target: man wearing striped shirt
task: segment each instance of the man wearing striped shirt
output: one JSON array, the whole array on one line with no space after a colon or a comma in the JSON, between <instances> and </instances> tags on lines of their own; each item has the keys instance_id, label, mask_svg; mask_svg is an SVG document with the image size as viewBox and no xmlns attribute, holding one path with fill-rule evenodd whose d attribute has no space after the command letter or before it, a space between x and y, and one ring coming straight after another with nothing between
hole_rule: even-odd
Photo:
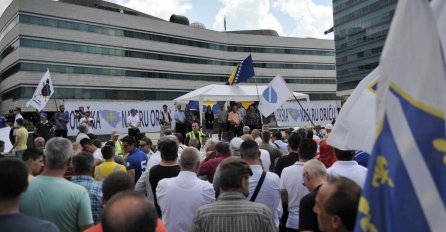
<instances>
[{"instance_id":1,"label":"man wearing striped shirt","mask_svg":"<svg viewBox=\"0 0 446 232\"><path fill-rule=\"evenodd\" d=\"M248 201L246 197L249 195L249 177L253 174L248 164L244 161L237 157L228 157L220 164L220 187L222 191L217 201L211 204L201 206L197 211L194 218L191 231L195 232L206 231L212 231L217 232L222 231L267 232L277 231L273 217L269 209L263 204Z\"/></svg>"}]
</instances>

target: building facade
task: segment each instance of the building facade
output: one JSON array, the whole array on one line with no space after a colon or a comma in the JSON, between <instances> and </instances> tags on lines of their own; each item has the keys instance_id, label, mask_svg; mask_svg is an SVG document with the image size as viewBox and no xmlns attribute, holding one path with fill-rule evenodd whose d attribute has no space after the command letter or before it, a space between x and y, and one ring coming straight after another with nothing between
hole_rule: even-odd
<instances>
[{"instance_id":1,"label":"building facade","mask_svg":"<svg viewBox=\"0 0 446 232\"><path fill-rule=\"evenodd\" d=\"M55 88L54 98L58 101L70 99L85 99L101 101L120 100L171 100L194 89L210 84L225 83L235 66L248 55L252 55L256 76L251 81L263 85L268 84L276 74L281 74L292 90L309 94L311 100L336 100L336 79L334 49L334 42L329 40L283 37L271 35L261 35L251 31L233 33L216 31L170 22L146 15L118 5L96 0L86 1L70 1L76 4L60 1L40 0L37 5L34 0L14 0L0 18L0 90L1 98L0 113L4 114L8 109L18 106L27 111L35 111L25 107L25 102L30 99L38 82L46 70L50 70ZM55 101L50 101L45 111L55 111Z\"/></svg>"},{"instance_id":2,"label":"building facade","mask_svg":"<svg viewBox=\"0 0 446 232\"><path fill-rule=\"evenodd\" d=\"M348 96L362 79L374 69L379 64L379 60L395 9L397 0L333 0L334 27L336 58L337 88L337 92L338 96Z\"/></svg>"}]
</instances>

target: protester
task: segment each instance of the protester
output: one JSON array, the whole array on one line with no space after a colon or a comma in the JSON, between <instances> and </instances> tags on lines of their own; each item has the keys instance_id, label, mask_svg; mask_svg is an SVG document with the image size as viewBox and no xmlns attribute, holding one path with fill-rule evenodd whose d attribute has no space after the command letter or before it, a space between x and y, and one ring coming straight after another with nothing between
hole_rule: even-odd
<instances>
[{"instance_id":1,"label":"protester","mask_svg":"<svg viewBox=\"0 0 446 232\"><path fill-rule=\"evenodd\" d=\"M175 132L182 134L183 138L187 137L186 136L186 119L184 111L182 111L181 106L179 103L177 106L177 110L174 114L175 126Z\"/></svg>"},{"instance_id":2,"label":"protester","mask_svg":"<svg viewBox=\"0 0 446 232\"><path fill-rule=\"evenodd\" d=\"M250 127L248 126L244 126L242 130L243 135L247 135L248 134L249 136L250 132Z\"/></svg>"},{"instance_id":3,"label":"protester","mask_svg":"<svg viewBox=\"0 0 446 232\"><path fill-rule=\"evenodd\" d=\"M54 116L55 124L56 125L55 136L60 137L67 137L68 130L67 127L67 123L69 123L69 118L70 118L69 114L65 109L64 105L60 105L59 108L59 112L56 112Z\"/></svg>"},{"instance_id":4,"label":"protester","mask_svg":"<svg viewBox=\"0 0 446 232\"><path fill-rule=\"evenodd\" d=\"M91 205L91 209L93 217L94 224L99 224L102 211L102 185L98 182L93 179L92 174L94 166L94 158L90 153L86 152L82 152L73 157L72 161L73 169L73 175L71 181L74 183L84 187L88 192L90 199Z\"/></svg>"},{"instance_id":5,"label":"protester","mask_svg":"<svg viewBox=\"0 0 446 232\"><path fill-rule=\"evenodd\" d=\"M328 174L335 176L342 176L350 179L360 186L362 188L364 185L367 174L367 168L363 167L353 160L355 151L345 151L334 148L334 152L337 160L331 167L327 169Z\"/></svg>"},{"instance_id":6,"label":"protester","mask_svg":"<svg viewBox=\"0 0 446 232\"><path fill-rule=\"evenodd\" d=\"M206 176L208 181L211 183L213 182L214 175L217 167L222 161L231 155L228 143L220 142L215 146L215 158L211 158L207 157L204 159L202 164L200 167L198 174L200 176Z\"/></svg>"},{"instance_id":7,"label":"protester","mask_svg":"<svg viewBox=\"0 0 446 232\"><path fill-rule=\"evenodd\" d=\"M206 109L205 115L204 116L205 120L206 132L208 136L212 137L213 130L214 124L214 113L210 105L208 105Z\"/></svg>"},{"instance_id":8,"label":"protester","mask_svg":"<svg viewBox=\"0 0 446 232\"><path fill-rule=\"evenodd\" d=\"M183 142L183 138L181 134L182 133L175 133L173 134L177 139L178 151L179 154L181 154L184 149L188 147L184 144L183 144L182 140Z\"/></svg>"},{"instance_id":9,"label":"protester","mask_svg":"<svg viewBox=\"0 0 446 232\"><path fill-rule=\"evenodd\" d=\"M116 150L115 152L116 146L114 142L110 140L110 141L105 142L104 145L105 146L110 146L112 148L114 156L114 162L118 163L118 164L126 166L124 165L126 165L125 161L122 156L117 155ZM105 163L105 159L103 155L104 161ZM101 155L102 153L102 148L101 150ZM120 140L119 141L122 143Z\"/></svg>"},{"instance_id":10,"label":"protester","mask_svg":"<svg viewBox=\"0 0 446 232\"><path fill-rule=\"evenodd\" d=\"M126 121L128 129L128 136L132 136L135 140L136 142L137 138L136 137L140 131L139 129L141 125L141 121L138 115L137 116L137 111L136 109L132 109L130 110L130 114L127 118Z\"/></svg>"},{"instance_id":11,"label":"protester","mask_svg":"<svg viewBox=\"0 0 446 232\"><path fill-rule=\"evenodd\" d=\"M224 104L220 104L219 106L219 110L217 114L218 132L218 136L219 140L222 140L222 132L226 132L227 130L227 114L228 114L227 110L224 109Z\"/></svg>"},{"instance_id":12,"label":"protester","mask_svg":"<svg viewBox=\"0 0 446 232\"><path fill-rule=\"evenodd\" d=\"M317 215L320 231L353 231L355 225L358 206L361 195L361 188L354 182L344 177L330 177L327 183L320 188L316 198L314 211Z\"/></svg>"},{"instance_id":13,"label":"protester","mask_svg":"<svg viewBox=\"0 0 446 232\"><path fill-rule=\"evenodd\" d=\"M53 232L57 232L60 230L53 223L19 213L20 200L23 193L27 190L28 184L27 175L28 177L28 168L24 162L15 158L5 158L0 160L0 186L2 186L0 189L0 227L2 231L12 232L17 231Z\"/></svg>"},{"instance_id":14,"label":"protester","mask_svg":"<svg viewBox=\"0 0 446 232\"><path fill-rule=\"evenodd\" d=\"M171 129L172 118L171 117L170 113L167 108L167 105L164 104L162 107L163 107L163 109L160 113L160 126L161 128L160 133L160 137L164 135L164 134L167 129Z\"/></svg>"},{"instance_id":15,"label":"protester","mask_svg":"<svg viewBox=\"0 0 446 232\"><path fill-rule=\"evenodd\" d=\"M109 175L114 172L121 171L125 172L126 170L125 166L114 162L114 158L115 156L113 152L113 147L111 146L106 145L100 149L104 159L104 162L94 168L94 179L97 181L102 181Z\"/></svg>"},{"instance_id":16,"label":"protester","mask_svg":"<svg viewBox=\"0 0 446 232\"><path fill-rule=\"evenodd\" d=\"M283 156L278 159L276 166L275 173L281 176L282 170L287 167L292 165L298 161L299 159L299 147L302 140L302 137L300 136L296 133L292 133L289 138L288 141L288 146L290 151L288 155Z\"/></svg>"},{"instance_id":17,"label":"protester","mask_svg":"<svg viewBox=\"0 0 446 232\"><path fill-rule=\"evenodd\" d=\"M324 164L326 168L329 168L336 162L336 158L334 154L334 149L325 141L327 140L324 140L320 143L319 148L319 154L318 159Z\"/></svg>"},{"instance_id":18,"label":"protester","mask_svg":"<svg viewBox=\"0 0 446 232\"><path fill-rule=\"evenodd\" d=\"M259 146L262 142L262 138L260 136L260 131L257 129L253 129L251 133L251 135L253 138L258 144Z\"/></svg>"},{"instance_id":19,"label":"protester","mask_svg":"<svg viewBox=\"0 0 446 232\"><path fill-rule=\"evenodd\" d=\"M118 131L112 131L109 142L110 141L114 142L115 151L115 155L117 155L123 158L124 156L124 151L122 145L122 141L118 139L120 135Z\"/></svg>"},{"instance_id":20,"label":"protester","mask_svg":"<svg viewBox=\"0 0 446 232\"><path fill-rule=\"evenodd\" d=\"M96 138L96 136L92 133L95 122L94 118L91 117L91 113L90 111L86 111L84 115L84 117L79 120L79 125L84 124L86 125L88 132L88 134L87 134L91 140L97 139Z\"/></svg>"},{"instance_id":21,"label":"protester","mask_svg":"<svg viewBox=\"0 0 446 232\"><path fill-rule=\"evenodd\" d=\"M40 121L35 125L34 132L34 138L39 137L43 137L47 142L51 137L52 139L54 129L53 126L53 124L47 120L47 114L43 112L41 112L40 115Z\"/></svg>"},{"instance_id":22,"label":"protester","mask_svg":"<svg viewBox=\"0 0 446 232\"><path fill-rule=\"evenodd\" d=\"M263 204L248 201L246 197L249 195L249 179L252 174L251 170L247 163L236 157L230 157L221 162L221 186L222 192L217 201L213 203L202 206L196 211L193 222L191 232L205 232L209 231L218 232L232 231L255 232L259 232L266 231L271 232L276 230L274 219L269 209Z\"/></svg>"},{"instance_id":23,"label":"protester","mask_svg":"<svg viewBox=\"0 0 446 232\"><path fill-rule=\"evenodd\" d=\"M287 155L289 153L288 149L288 145L284 142L282 140L282 133L280 131L276 130L277 131L273 131L272 134L271 138L273 145L274 145L282 151L283 155Z\"/></svg>"},{"instance_id":24,"label":"protester","mask_svg":"<svg viewBox=\"0 0 446 232\"><path fill-rule=\"evenodd\" d=\"M79 130L78 136L77 134L75 141L78 142L82 141L81 140L86 138L89 139L91 138L88 135L89 131L88 133L88 128L86 124L82 123L83 124L80 124L78 128Z\"/></svg>"},{"instance_id":25,"label":"protester","mask_svg":"<svg viewBox=\"0 0 446 232\"><path fill-rule=\"evenodd\" d=\"M183 152L179 161L181 170L177 177L163 179L159 181L156 190L157 201L160 207L163 221L169 231L187 232L191 229L193 217L196 211L200 206L211 203L215 201L215 193L213 187L209 182L200 179L196 176L200 166L200 159L198 150L194 148L186 148Z\"/></svg>"},{"instance_id":26,"label":"protester","mask_svg":"<svg viewBox=\"0 0 446 232\"><path fill-rule=\"evenodd\" d=\"M152 147L152 141L147 137L143 137L139 142L139 146L141 150L141 151L145 153L148 159L149 160L154 153L154 151Z\"/></svg>"},{"instance_id":27,"label":"protester","mask_svg":"<svg viewBox=\"0 0 446 232\"><path fill-rule=\"evenodd\" d=\"M263 131L262 134L261 145L260 143L259 148L268 151L270 158L271 165L269 171L275 172L274 171L276 170L276 166L279 159L283 154L280 149L275 146L270 144L271 132L269 131ZM254 129L253 132L254 134Z\"/></svg>"},{"instance_id":28,"label":"protester","mask_svg":"<svg viewBox=\"0 0 446 232\"><path fill-rule=\"evenodd\" d=\"M95 160L95 166L99 165L100 163L104 162L104 159L100 149L96 147L93 143L93 141L88 138L85 138L79 141L82 146L84 151L88 152L92 154Z\"/></svg>"},{"instance_id":29,"label":"protester","mask_svg":"<svg viewBox=\"0 0 446 232\"><path fill-rule=\"evenodd\" d=\"M228 131L232 131L233 132L235 136L241 136L242 132L241 124L242 122L242 118L239 112L238 113L238 108L235 104L233 107L232 105L232 111L228 113L228 117L229 127Z\"/></svg>"},{"instance_id":30,"label":"protester","mask_svg":"<svg viewBox=\"0 0 446 232\"><path fill-rule=\"evenodd\" d=\"M29 148L24 151L22 158L24 162L25 161L28 166L28 171L29 169L28 176L28 180L30 180L34 178L34 177L42 172L44 165L44 155L42 150L35 148Z\"/></svg>"},{"instance_id":31,"label":"protester","mask_svg":"<svg viewBox=\"0 0 446 232\"><path fill-rule=\"evenodd\" d=\"M127 136L122 139L121 139L125 153L129 155L125 159L126 163L126 167L127 171L129 174L133 179L135 183L140 177L142 173L146 170L147 160L147 156L141 150L136 147L136 142L133 136Z\"/></svg>"},{"instance_id":32,"label":"protester","mask_svg":"<svg viewBox=\"0 0 446 232\"><path fill-rule=\"evenodd\" d=\"M34 148L38 149L42 151L43 151L45 146L45 142L46 140L42 137L38 137L34 139Z\"/></svg>"},{"instance_id":33,"label":"protester","mask_svg":"<svg viewBox=\"0 0 446 232\"><path fill-rule=\"evenodd\" d=\"M15 151L15 156L19 158L21 158L23 153L27 148L28 132L26 128L24 127L23 126L24 122L23 118L18 118L16 121L15 139L15 143L14 143L12 148L11 148L10 152Z\"/></svg>"},{"instance_id":34,"label":"protester","mask_svg":"<svg viewBox=\"0 0 446 232\"><path fill-rule=\"evenodd\" d=\"M321 186L326 183L327 179L327 174L325 166L319 161L315 159L313 159L306 162L303 169L303 183L310 193L306 195L301 199L299 207L299 231L311 231L318 232L319 231L317 216L313 210L315 205L315 199L318 192Z\"/></svg>"},{"instance_id":35,"label":"protester","mask_svg":"<svg viewBox=\"0 0 446 232\"><path fill-rule=\"evenodd\" d=\"M203 140L203 136L204 134L199 130L200 128L198 123L192 123L192 131L188 132L186 135L185 144L188 146L192 146L189 144L191 139L197 139L198 143L197 149L200 150L200 149L204 144Z\"/></svg>"},{"instance_id":36,"label":"protester","mask_svg":"<svg viewBox=\"0 0 446 232\"><path fill-rule=\"evenodd\" d=\"M72 145L68 139L62 138L54 138L47 142L45 153L45 168L41 175L37 176L31 181L27 190L23 196L20 206L20 211L28 215L37 217L41 219L48 220L56 224L60 231L74 232L79 230L84 230L91 226L93 222L89 196L87 190L83 187L70 182L63 178L68 166L71 161Z\"/></svg>"},{"instance_id":37,"label":"protester","mask_svg":"<svg viewBox=\"0 0 446 232\"><path fill-rule=\"evenodd\" d=\"M259 129L260 119L260 117L257 111L252 104L250 107L249 105L248 111L243 119L244 123L252 130L255 129Z\"/></svg>"}]
</instances>

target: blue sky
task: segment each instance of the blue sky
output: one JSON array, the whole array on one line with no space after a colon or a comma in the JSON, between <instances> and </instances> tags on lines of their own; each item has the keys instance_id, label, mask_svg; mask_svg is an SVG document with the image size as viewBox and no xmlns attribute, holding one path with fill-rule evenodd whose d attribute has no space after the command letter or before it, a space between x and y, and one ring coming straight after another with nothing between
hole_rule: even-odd
<instances>
[{"instance_id":1,"label":"blue sky","mask_svg":"<svg viewBox=\"0 0 446 232\"><path fill-rule=\"evenodd\" d=\"M226 17L227 26L227 30L243 30L266 29L274 29L282 36L305 37L328 39L333 39L333 34L325 35L322 32L333 26L332 13L332 5L331 0L107 0L109 1L168 20L171 14L178 14L187 16L191 22L202 22L208 29L220 31L224 30L223 23L223 18ZM0 0L0 14L4 9L12 0Z\"/></svg>"}]
</instances>

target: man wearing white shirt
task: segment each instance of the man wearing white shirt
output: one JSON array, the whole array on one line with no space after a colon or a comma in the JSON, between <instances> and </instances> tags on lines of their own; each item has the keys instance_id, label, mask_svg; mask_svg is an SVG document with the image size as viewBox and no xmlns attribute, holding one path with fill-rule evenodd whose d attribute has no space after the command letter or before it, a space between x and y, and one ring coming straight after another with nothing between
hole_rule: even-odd
<instances>
[{"instance_id":1,"label":"man wearing white shirt","mask_svg":"<svg viewBox=\"0 0 446 232\"><path fill-rule=\"evenodd\" d=\"M260 158L261 164L263 168L264 171L267 172L269 171L271 165L271 161L269 152L268 151L263 149L259 149L260 151ZM241 137L241 138L243 141L254 140L252 136L248 134L246 134ZM241 142L238 147L239 149L241 144Z\"/></svg>"},{"instance_id":2,"label":"man wearing white shirt","mask_svg":"<svg viewBox=\"0 0 446 232\"><path fill-rule=\"evenodd\" d=\"M137 114L137 110L135 109L131 109L130 112L131 113L127 118L126 122L127 122L128 131L128 135L131 136L133 136L135 139L136 142L137 140L136 136L138 135L140 131L139 129L141 125L141 122L139 117Z\"/></svg>"},{"instance_id":3,"label":"man wearing white shirt","mask_svg":"<svg viewBox=\"0 0 446 232\"><path fill-rule=\"evenodd\" d=\"M288 148L288 144L282 141L282 136L281 132L277 130L272 133L272 139L273 145L280 149L282 151L283 155L287 155L289 153Z\"/></svg>"},{"instance_id":4,"label":"man wearing white shirt","mask_svg":"<svg viewBox=\"0 0 446 232\"><path fill-rule=\"evenodd\" d=\"M280 180L278 175L274 173L270 172L266 172L263 170L259 155L260 155L260 151L257 143L253 140L247 140L242 143L240 149L241 158L246 161L252 170L253 174L249 179L249 194L248 199L251 201L261 203L268 207L273 215L275 224L278 229L279 227L279 219L278 208L280 201L280 190L279 186ZM260 179L264 172L265 174L264 179L261 183ZM259 188L255 197L252 195L255 194L257 188Z\"/></svg>"},{"instance_id":5,"label":"man wearing white shirt","mask_svg":"<svg viewBox=\"0 0 446 232\"><path fill-rule=\"evenodd\" d=\"M280 185L282 201L285 204L287 204L289 214L286 223L286 231L297 232L299 227L299 210L300 202L303 197L309 193L307 189L303 184L303 170L305 162L309 160L314 158L317 150L317 144L311 139L303 139L299 147L299 161L294 164L294 165L287 167L282 171L280 179Z\"/></svg>"},{"instance_id":6,"label":"man wearing white shirt","mask_svg":"<svg viewBox=\"0 0 446 232\"><path fill-rule=\"evenodd\" d=\"M337 160L331 167L327 169L327 174L335 176L342 176L347 178L353 181L357 184L362 188L364 184L367 174L367 168L363 167L353 160L355 151L345 151L334 148L334 152Z\"/></svg>"},{"instance_id":7,"label":"man wearing white shirt","mask_svg":"<svg viewBox=\"0 0 446 232\"><path fill-rule=\"evenodd\" d=\"M79 134L77 136L75 141L78 143L83 139L88 138L86 139L90 139L88 135L88 129L86 125L84 124L80 124L79 127Z\"/></svg>"},{"instance_id":8,"label":"man wearing white shirt","mask_svg":"<svg viewBox=\"0 0 446 232\"><path fill-rule=\"evenodd\" d=\"M168 231L186 232L190 231L195 213L200 206L211 203L215 201L215 193L212 185L208 181L200 180L197 176L200 164L199 152L196 148L188 147L183 152L179 161L181 170L177 177L163 179L159 181L156 190L156 196L162 212L162 219L165 224Z\"/></svg>"},{"instance_id":9,"label":"man wearing white shirt","mask_svg":"<svg viewBox=\"0 0 446 232\"><path fill-rule=\"evenodd\" d=\"M87 127L89 132L91 133L92 131L92 129L94 125L94 118L91 117L91 115L90 111L86 111L84 115L84 117L79 120L79 124L85 124Z\"/></svg>"},{"instance_id":10,"label":"man wearing white shirt","mask_svg":"<svg viewBox=\"0 0 446 232\"><path fill-rule=\"evenodd\" d=\"M80 143L83 148L83 150L93 154L93 156L95 160L95 166L99 165L100 163L104 162L104 159L101 152L101 149L97 148L90 139L86 138L80 140Z\"/></svg>"}]
</instances>

